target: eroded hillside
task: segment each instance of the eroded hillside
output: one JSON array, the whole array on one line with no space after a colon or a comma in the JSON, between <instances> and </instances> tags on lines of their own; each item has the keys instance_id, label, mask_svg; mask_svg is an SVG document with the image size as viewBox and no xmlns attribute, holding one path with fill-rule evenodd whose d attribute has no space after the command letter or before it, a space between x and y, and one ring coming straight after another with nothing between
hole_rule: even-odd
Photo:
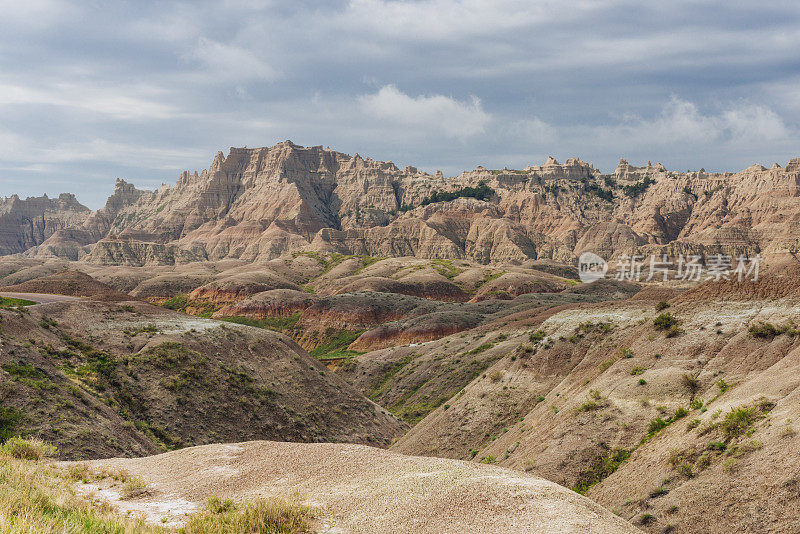
<instances>
[{"instance_id":1,"label":"eroded hillside","mask_svg":"<svg viewBox=\"0 0 800 534\"><path fill-rule=\"evenodd\" d=\"M0 388L3 432L9 435L20 433L36 435L58 446L63 458L80 458L140 455L197 444L265 438L293 441L339 441L385 445L404 430L403 425L378 406L365 399L286 336L265 330L193 317L136 301L104 302L76 297L72 300L1 309Z\"/></svg>"}]
</instances>

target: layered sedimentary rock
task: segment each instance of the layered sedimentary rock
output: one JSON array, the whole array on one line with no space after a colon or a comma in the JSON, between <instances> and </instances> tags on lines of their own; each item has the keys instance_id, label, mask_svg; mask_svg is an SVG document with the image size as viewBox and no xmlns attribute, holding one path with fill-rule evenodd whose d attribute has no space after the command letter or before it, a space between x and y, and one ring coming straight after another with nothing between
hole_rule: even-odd
<instances>
[{"instance_id":1,"label":"layered sedimentary rock","mask_svg":"<svg viewBox=\"0 0 800 534\"><path fill-rule=\"evenodd\" d=\"M34 232L42 238L16 239L2 253L18 252L41 243L34 253L86 260L106 264L170 264L231 258L249 261L266 260L299 251L325 251L376 256L414 256L422 258L464 258L484 263L519 262L534 259L572 263L582 251L591 250L608 257L638 253L775 254L795 251L799 241L792 231L800 217L800 159L766 169L758 164L736 173L670 172L662 164L634 166L623 159L613 173L605 175L588 163L572 157L563 164L550 157L544 165L533 165L520 170L488 170L482 167L450 178L359 156L351 156L318 146L305 148L287 141L269 148L232 148L227 157L221 151L203 173L182 173L175 185L142 192L122 181L104 209L59 223L52 232ZM465 188L478 188L482 183L490 188L490 194L472 195ZM460 198L431 202L434 194L453 193Z\"/></svg>"},{"instance_id":2,"label":"layered sedimentary rock","mask_svg":"<svg viewBox=\"0 0 800 534\"><path fill-rule=\"evenodd\" d=\"M64 193L54 200L45 195L41 197L32 197L22 200L16 195L0 200L0 255L5 255L23 252L40 244L57 232L69 228L79 228L91 215L91 210L79 203L73 194Z\"/></svg>"}]
</instances>

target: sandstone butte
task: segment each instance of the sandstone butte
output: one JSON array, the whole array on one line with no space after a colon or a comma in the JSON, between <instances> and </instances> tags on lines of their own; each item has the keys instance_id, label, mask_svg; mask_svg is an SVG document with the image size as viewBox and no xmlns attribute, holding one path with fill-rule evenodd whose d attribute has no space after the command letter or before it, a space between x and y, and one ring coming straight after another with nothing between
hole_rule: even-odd
<instances>
[{"instance_id":1,"label":"sandstone butte","mask_svg":"<svg viewBox=\"0 0 800 534\"><path fill-rule=\"evenodd\" d=\"M104 207L94 212L79 203L72 194L21 200L15 195L0 202L0 255L19 253L41 257L58 257L98 264L167 265L218 259L265 260L300 251L322 251L373 256L466 259L486 264L543 258L571 264L582 251L589 250L610 258L633 253L768 255L794 253L799 239L792 232L800 216L800 158L793 159L784 167L754 165L737 173L670 172L660 164L637 167L622 159L612 174L604 174L580 159L570 158L563 165L550 157L545 164L517 170L489 170L482 167L451 177L346 154L318 146L305 148L288 141L266 148L231 148L227 157L220 151L203 173L183 171L175 186L164 185L156 191L143 191L120 179ZM434 193L457 191L483 183L494 191L488 199L464 198L441 202L425 203Z\"/></svg>"}]
</instances>

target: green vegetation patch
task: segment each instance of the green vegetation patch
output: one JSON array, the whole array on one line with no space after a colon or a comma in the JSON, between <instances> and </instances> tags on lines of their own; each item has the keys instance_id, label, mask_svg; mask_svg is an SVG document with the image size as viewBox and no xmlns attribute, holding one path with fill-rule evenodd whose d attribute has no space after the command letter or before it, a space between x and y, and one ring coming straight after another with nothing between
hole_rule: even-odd
<instances>
[{"instance_id":1,"label":"green vegetation patch","mask_svg":"<svg viewBox=\"0 0 800 534\"><path fill-rule=\"evenodd\" d=\"M608 449L604 452L596 457L584 470L579 473L578 478L575 483L569 487L574 491L583 495L593 486L606 478L616 471L622 463L626 461L631 455L631 451L620 448Z\"/></svg>"},{"instance_id":2,"label":"green vegetation patch","mask_svg":"<svg viewBox=\"0 0 800 534\"><path fill-rule=\"evenodd\" d=\"M3 297L0 297L0 308L11 308L23 306L30 306L36 304L34 301L23 299Z\"/></svg>"},{"instance_id":3,"label":"green vegetation patch","mask_svg":"<svg viewBox=\"0 0 800 534\"><path fill-rule=\"evenodd\" d=\"M653 320L653 324L656 329L661 330L667 330L673 326L677 324L677 319L673 317L670 312L665 312L660 314Z\"/></svg>"},{"instance_id":4,"label":"green vegetation patch","mask_svg":"<svg viewBox=\"0 0 800 534\"><path fill-rule=\"evenodd\" d=\"M332 328L327 328L319 345L309 353L314 357L320 359L324 359L329 353L333 353L345 350L353 342L365 331L363 330L339 330Z\"/></svg>"},{"instance_id":5,"label":"green vegetation patch","mask_svg":"<svg viewBox=\"0 0 800 534\"><path fill-rule=\"evenodd\" d=\"M730 410L719 424L719 426L726 440L730 440L743 434L751 427L753 423L763 416L753 407L737 407Z\"/></svg>"},{"instance_id":6,"label":"green vegetation patch","mask_svg":"<svg viewBox=\"0 0 800 534\"><path fill-rule=\"evenodd\" d=\"M375 400L386 391L393 378L414 359L414 355L408 355L394 363L383 373L378 381L368 395L371 399Z\"/></svg>"},{"instance_id":7,"label":"green vegetation patch","mask_svg":"<svg viewBox=\"0 0 800 534\"><path fill-rule=\"evenodd\" d=\"M184 294L179 294L165 301L162 305L165 308L178 311L185 311L188 304L188 295Z\"/></svg>"},{"instance_id":8,"label":"green vegetation patch","mask_svg":"<svg viewBox=\"0 0 800 534\"><path fill-rule=\"evenodd\" d=\"M655 180L648 176L641 181L634 184L626 185L622 186L623 193L630 198L634 198L645 192L650 186L655 183Z\"/></svg>"},{"instance_id":9,"label":"green vegetation patch","mask_svg":"<svg viewBox=\"0 0 800 534\"><path fill-rule=\"evenodd\" d=\"M447 259L437 259L432 261L432 267L443 276L451 280L463 272L464 270L458 267L453 264L453 260Z\"/></svg>"},{"instance_id":10,"label":"green vegetation patch","mask_svg":"<svg viewBox=\"0 0 800 534\"><path fill-rule=\"evenodd\" d=\"M485 181L482 181L475 187L468 186L454 191L435 191L428 197L419 203L421 207L432 203L441 202L447 202L455 200L458 198L475 198L479 200L488 201L496 194L495 190L488 186ZM400 207L400 211L409 211L415 207L407 204Z\"/></svg>"},{"instance_id":11,"label":"green vegetation patch","mask_svg":"<svg viewBox=\"0 0 800 534\"><path fill-rule=\"evenodd\" d=\"M750 325L748 329L749 334L753 337L763 339L771 339L780 335L788 334L793 336L800 335L800 330L788 325L780 326L776 326L771 323L762 321L756 324Z\"/></svg>"},{"instance_id":12,"label":"green vegetation patch","mask_svg":"<svg viewBox=\"0 0 800 534\"><path fill-rule=\"evenodd\" d=\"M5 407L0 404L0 444L4 443L15 434L15 429L24 416L22 412L11 407Z\"/></svg>"},{"instance_id":13,"label":"green vegetation patch","mask_svg":"<svg viewBox=\"0 0 800 534\"><path fill-rule=\"evenodd\" d=\"M266 329L282 332L294 328L302 316L299 312L285 317L269 317L261 319L256 319L240 316L235 316L220 318L220 320L233 323Z\"/></svg>"}]
</instances>

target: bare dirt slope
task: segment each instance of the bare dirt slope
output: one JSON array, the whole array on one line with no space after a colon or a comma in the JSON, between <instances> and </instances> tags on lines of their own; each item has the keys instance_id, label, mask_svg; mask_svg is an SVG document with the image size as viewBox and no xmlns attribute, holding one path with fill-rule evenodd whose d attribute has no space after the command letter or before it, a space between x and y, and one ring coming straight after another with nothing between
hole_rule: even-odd
<instances>
[{"instance_id":1,"label":"bare dirt slope","mask_svg":"<svg viewBox=\"0 0 800 534\"><path fill-rule=\"evenodd\" d=\"M798 421L800 417L798 359L800 355L799 304L792 285L754 299L746 286L738 297L734 286L709 288L675 295L668 308L659 310L657 301L636 298L617 303L583 304L549 311L550 316L530 327L511 325L501 333L450 337L414 348L420 358L447 360L457 353L468 365L476 356L465 350L463 342L471 339L471 347L487 346L478 356L494 355L493 364L463 388L456 391L392 446L397 452L484 461L518 469L572 487L649 532L797 532L800 526ZM653 322L661 314L663 323L672 323L671 328L660 328ZM382 397L393 398L392 381ZM779 287L765 277L765 287Z\"/></svg>"},{"instance_id":2,"label":"bare dirt slope","mask_svg":"<svg viewBox=\"0 0 800 534\"><path fill-rule=\"evenodd\" d=\"M632 533L637 529L593 502L551 482L502 468L444 459L406 456L366 446L335 444L306 444L254 441L245 443L202 446L145 458L100 460L89 463L94 468L125 469L151 485L155 495L124 507L145 513L153 521L165 516L168 521L199 508L211 494L245 500L261 496L289 497L297 490L300 498L317 510L320 516L319 529L323 532L403 533L526 532L549 533ZM115 492L106 490L103 495L114 500Z\"/></svg>"}]
</instances>

